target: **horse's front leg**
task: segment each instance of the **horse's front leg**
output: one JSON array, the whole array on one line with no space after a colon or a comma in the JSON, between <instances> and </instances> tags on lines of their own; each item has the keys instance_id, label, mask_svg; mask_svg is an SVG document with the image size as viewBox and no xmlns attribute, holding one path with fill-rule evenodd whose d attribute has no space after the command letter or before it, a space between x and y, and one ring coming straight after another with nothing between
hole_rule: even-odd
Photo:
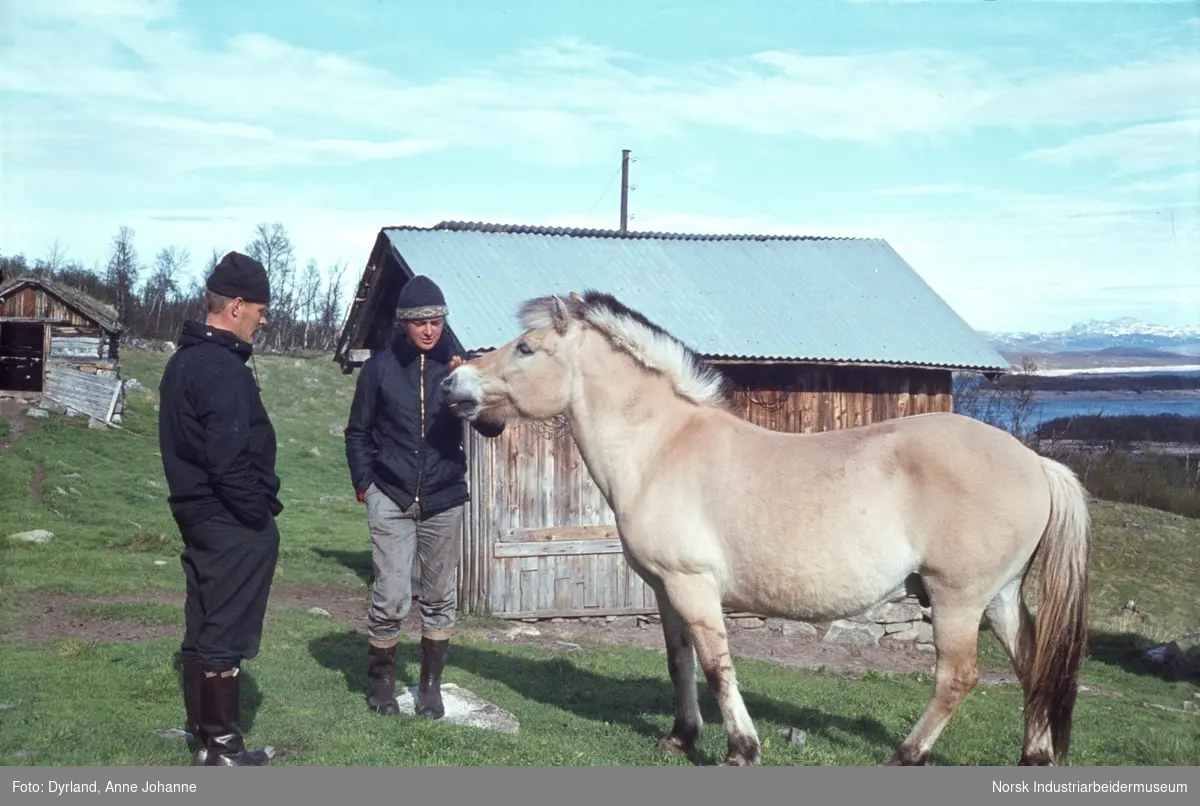
<instances>
[{"instance_id":1,"label":"horse's front leg","mask_svg":"<svg viewBox=\"0 0 1200 806\"><path fill-rule=\"evenodd\" d=\"M686 625L677 611L670 604L669 597L660 592L657 596L664 636L669 674L674 687L675 705L674 723L670 732L660 739L659 748L667 752L691 756L703 732L703 722L698 702L698 691L695 652L687 631Z\"/></svg>"},{"instance_id":2,"label":"horse's front leg","mask_svg":"<svg viewBox=\"0 0 1200 806\"><path fill-rule=\"evenodd\" d=\"M724 765L731 766L758 765L761 761L761 744L740 692L730 654L720 596L714 580L701 574L689 573L664 576L663 583L670 606L683 621L708 684L720 708L727 733L728 750Z\"/></svg>"}]
</instances>

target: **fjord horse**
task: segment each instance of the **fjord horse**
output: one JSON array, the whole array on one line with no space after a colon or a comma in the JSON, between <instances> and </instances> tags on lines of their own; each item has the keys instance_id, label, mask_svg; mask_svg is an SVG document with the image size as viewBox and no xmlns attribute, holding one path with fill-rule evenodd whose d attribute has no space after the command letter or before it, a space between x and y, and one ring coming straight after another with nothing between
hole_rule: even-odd
<instances>
[{"instance_id":1,"label":"fjord horse","mask_svg":"<svg viewBox=\"0 0 1200 806\"><path fill-rule=\"evenodd\" d=\"M625 560L656 594L675 694L675 724L659 743L664 750L690 754L703 732L695 671L696 657L721 711L729 748L724 765L761 764L761 743L740 693L727 643L723 607L781 618L821 623L861 613L905 585L930 606L936 661L932 699L886 765L923 765L955 710L978 682L977 637L983 615L1006 649L1025 692L1025 732L1020 765L1061 764L1068 752L1079 670L1085 650L1090 522L1087 495L1072 470L1029 449L1005 431L964 416L944 412L909 416L842 430L803 434L780 433L746 422L727 407L723 377L676 338L608 294L591 292L529 299L519 312L523 335L462 365L444 380L442 392L462 419L527 420L565 419L587 469L614 513ZM1024 600L1028 573L1037 554L1042 556L1036 620Z\"/></svg>"}]
</instances>

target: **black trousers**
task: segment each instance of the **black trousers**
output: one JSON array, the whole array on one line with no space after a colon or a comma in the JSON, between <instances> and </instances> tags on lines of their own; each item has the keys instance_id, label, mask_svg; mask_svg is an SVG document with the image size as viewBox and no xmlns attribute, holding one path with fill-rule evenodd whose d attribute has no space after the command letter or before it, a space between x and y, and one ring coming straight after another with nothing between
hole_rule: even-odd
<instances>
[{"instance_id":1,"label":"black trousers","mask_svg":"<svg viewBox=\"0 0 1200 806\"><path fill-rule=\"evenodd\" d=\"M227 513L180 530L185 547L181 559L186 581L185 632L181 646L183 660L196 660L209 669L224 669L234 667L258 654L270 589L279 553L280 535L274 519L264 529L257 531L247 527Z\"/></svg>"}]
</instances>

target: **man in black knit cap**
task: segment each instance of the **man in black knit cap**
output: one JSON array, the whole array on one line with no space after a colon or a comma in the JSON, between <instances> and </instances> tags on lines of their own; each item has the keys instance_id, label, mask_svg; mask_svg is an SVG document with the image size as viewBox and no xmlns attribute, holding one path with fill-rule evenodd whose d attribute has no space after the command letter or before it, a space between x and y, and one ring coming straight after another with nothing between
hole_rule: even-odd
<instances>
[{"instance_id":1,"label":"man in black knit cap","mask_svg":"<svg viewBox=\"0 0 1200 806\"><path fill-rule=\"evenodd\" d=\"M419 578L418 598L422 629L420 675L415 707L417 715L436 719L445 715L440 686L449 643L456 621L455 572L459 563L460 531L468 495L462 421L441 404L440 383L462 360L443 336L448 309L441 289L429 278L419 274L406 283L399 295L397 317L401 330L390 345L363 363L345 432L346 452L351 480L360 503L365 503L372 542L374 577L371 606L367 617L369 694L367 706L379 714L398 714L395 687L396 652L401 623L412 606L414 576ZM477 421L471 425L484 437L494 438L504 430L504 424Z\"/></svg>"},{"instance_id":2,"label":"man in black knit cap","mask_svg":"<svg viewBox=\"0 0 1200 806\"><path fill-rule=\"evenodd\" d=\"M268 596L278 556L280 536L274 519L284 509L277 496L281 484L275 473L276 437L247 361L251 357L253 333L266 324L270 292L268 277L261 262L232 251L219 262L206 282L206 322L188 321L183 325L178 348L166 365L160 385L159 437L162 461L169 488L169 505L185 546L181 558L186 581L185 632L181 647L185 704L196 766L262 766L269 760L266 750L245 748L240 725L240 665L258 654Z\"/></svg>"}]
</instances>

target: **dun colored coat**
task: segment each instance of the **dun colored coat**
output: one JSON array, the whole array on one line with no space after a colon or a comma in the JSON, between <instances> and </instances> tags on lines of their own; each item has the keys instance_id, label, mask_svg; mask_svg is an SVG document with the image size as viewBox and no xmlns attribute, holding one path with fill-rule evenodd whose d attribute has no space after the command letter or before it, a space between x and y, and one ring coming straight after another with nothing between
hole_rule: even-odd
<instances>
[{"instance_id":1,"label":"dun colored coat","mask_svg":"<svg viewBox=\"0 0 1200 806\"><path fill-rule=\"evenodd\" d=\"M727 410L723 379L676 338L605 293L531 299L521 308L522 336L459 367L441 386L448 401L463 419L565 419L589 472L613 510L626 561L656 591L675 694L675 724L659 746L690 754L702 733L694 667L697 658L720 708L728 738L727 765L760 764L760 740L740 694L724 627L723 606L798 621L826 621L861 613L904 584L931 608L937 666L931 701L887 765L923 765L953 713L978 681L977 634L984 615L1011 657L1026 696L1022 765L1050 765L1067 757L1077 681L1085 646L1090 527L1087 494L1071 470L1031 450L1002 430L964 416L943 413L916 415L843 430L806 434L783 434L751 424ZM1031 566L1038 553L1042 558L1036 620L1022 598Z\"/></svg>"}]
</instances>

